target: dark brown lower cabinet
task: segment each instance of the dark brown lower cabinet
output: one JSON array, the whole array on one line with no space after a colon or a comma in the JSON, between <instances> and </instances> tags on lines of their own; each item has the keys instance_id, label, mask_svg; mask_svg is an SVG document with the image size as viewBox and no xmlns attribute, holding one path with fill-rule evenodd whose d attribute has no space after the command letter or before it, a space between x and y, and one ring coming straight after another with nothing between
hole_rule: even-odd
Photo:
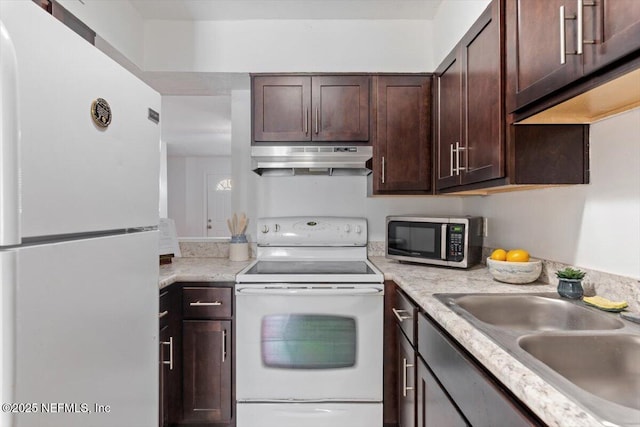
<instances>
[{"instance_id":1,"label":"dark brown lower cabinet","mask_svg":"<svg viewBox=\"0 0 640 427\"><path fill-rule=\"evenodd\" d=\"M159 315L159 427L230 427L235 425L233 374L233 283L219 282L186 282L176 283L161 291Z\"/></svg>"},{"instance_id":2,"label":"dark brown lower cabinet","mask_svg":"<svg viewBox=\"0 0 640 427\"><path fill-rule=\"evenodd\" d=\"M192 422L226 423L231 421L231 364L229 346L231 335L231 321L193 320L184 320L183 325L183 421Z\"/></svg>"},{"instance_id":3,"label":"dark brown lower cabinet","mask_svg":"<svg viewBox=\"0 0 640 427\"><path fill-rule=\"evenodd\" d=\"M171 338L168 325L161 327L159 335L159 386L159 426L164 427L169 425L169 410L171 389L169 379L169 372L170 367L165 362L170 362L170 360L165 360L165 356L166 352L164 343L170 342Z\"/></svg>"},{"instance_id":4,"label":"dark brown lower cabinet","mask_svg":"<svg viewBox=\"0 0 640 427\"><path fill-rule=\"evenodd\" d=\"M465 427L469 425L449 398L422 359L418 356L417 360L416 403L417 414L416 423L416 427L437 427L441 426L456 427Z\"/></svg>"}]
</instances>

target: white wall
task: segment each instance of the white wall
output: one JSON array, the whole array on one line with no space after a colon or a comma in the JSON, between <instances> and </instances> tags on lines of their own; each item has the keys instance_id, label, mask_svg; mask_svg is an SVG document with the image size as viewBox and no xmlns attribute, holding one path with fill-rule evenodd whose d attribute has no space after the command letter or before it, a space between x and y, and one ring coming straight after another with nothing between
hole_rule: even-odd
<instances>
[{"instance_id":1,"label":"white wall","mask_svg":"<svg viewBox=\"0 0 640 427\"><path fill-rule=\"evenodd\" d=\"M433 21L433 36L432 40L433 58L436 67L451 51L466 32L485 9L492 0L444 0L438 9Z\"/></svg>"},{"instance_id":2,"label":"white wall","mask_svg":"<svg viewBox=\"0 0 640 427\"><path fill-rule=\"evenodd\" d=\"M127 58L140 68L142 68L144 43L144 26L143 19L129 1L84 0L81 2L77 0L59 0L60 4L88 26Z\"/></svg>"},{"instance_id":3,"label":"white wall","mask_svg":"<svg viewBox=\"0 0 640 427\"><path fill-rule=\"evenodd\" d=\"M451 214L456 215L462 213L462 199L457 197L404 197L400 196L378 197L367 197L367 177L339 177L317 176L277 177L260 177L251 171L250 147L251 141L250 127L251 123L250 91L233 91L232 96L232 149L234 190L232 196L233 211L246 212L250 220L249 229L249 240L255 240L255 217L303 215L352 216L367 217L369 226L369 240L374 241L384 241L384 223L386 215L415 213L434 214Z\"/></svg>"},{"instance_id":4,"label":"white wall","mask_svg":"<svg viewBox=\"0 0 640 427\"><path fill-rule=\"evenodd\" d=\"M431 39L432 22L424 20L279 20L223 21L168 21L155 20L144 22L145 48L144 71L242 72L347 72L351 71L374 72L423 72L434 70Z\"/></svg>"},{"instance_id":5,"label":"white wall","mask_svg":"<svg viewBox=\"0 0 640 427\"><path fill-rule=\"evenodd\" d=\"M175 219L177 236L183 237L206 236L206 211L207 207L206 186L206 174L210 172L225 173L231 173L231 157L185 157L169 156L167 168L168 182L168 210L169 218Z\"/></svg>"},{"instance_id":6,"label":"white wall","mask_svg":"<svg viewBox=\"0 0 640 427\"><path fill-rule=\"evenodd\" d=\"M385 241L385 216L395 214L458 215L462 213L462 199L457 197L381 196L367 198L367 177L359 177L298 176L299 177L262 177L258 180L257 191L257 212L262 216L310 215L347 216L365 217L368 221L370 241Z\"/></svg>"},{"instance_id":7,"label":"white wall","mask_svg":"<svg viewBox=\"0 0 640 427\"><path fill-rule=\"evenodd\" d=\"M489 218L489 236L486 240L486 246L510 248L521 247L530 251L533 256L640 279L640 108L594 124L590 127L591 160L591 183L587 185L508 193L464 200L464 210L472 214L479 214Z\"/></svg>"}]
</instances>

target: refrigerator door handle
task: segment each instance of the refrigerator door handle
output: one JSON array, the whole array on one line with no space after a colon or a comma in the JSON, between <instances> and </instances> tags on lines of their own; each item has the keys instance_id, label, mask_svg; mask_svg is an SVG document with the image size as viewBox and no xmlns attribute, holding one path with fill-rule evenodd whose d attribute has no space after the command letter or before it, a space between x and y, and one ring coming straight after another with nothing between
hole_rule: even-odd
<instances>
[{"instance_id":1,"label":"refrigerator door handle","mask_svg":"<svg viewBox=\"0 0 640 427\"><path fill-rule=\"evenodd\" d=\"M13 43L4 24L0 20L0 247L21 244L19 222L20 218L19 199L19 130L18 107L17 74L17 61Z\"/></svg>"}]
</instances>

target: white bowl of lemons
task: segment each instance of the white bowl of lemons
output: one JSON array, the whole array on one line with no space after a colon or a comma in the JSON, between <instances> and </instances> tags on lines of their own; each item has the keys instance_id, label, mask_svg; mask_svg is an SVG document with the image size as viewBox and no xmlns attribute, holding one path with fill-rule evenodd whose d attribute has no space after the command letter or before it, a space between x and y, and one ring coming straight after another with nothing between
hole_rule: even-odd
<instances>
[{"instance_id":1,"label":"white bowl of lemons","mask_svg":"<svg viewBox=\"0 0 640 427\"><path fill-rule=\"evenodd\" d=\"M520 249L506 251L502 249L496 249L487 260L487 266L489 271L495 280L506 283L513 284L524 284L531 283L537 280L541 273L542 269L542 261L535 259L531 259L527 251Z\"/></svg>"}]
</instances>

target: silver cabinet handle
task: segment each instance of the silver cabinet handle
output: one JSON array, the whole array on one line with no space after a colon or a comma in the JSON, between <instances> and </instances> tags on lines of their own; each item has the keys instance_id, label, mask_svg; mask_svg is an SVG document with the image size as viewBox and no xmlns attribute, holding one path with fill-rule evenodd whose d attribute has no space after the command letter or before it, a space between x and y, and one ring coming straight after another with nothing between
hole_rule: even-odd
<instances>
[{"instance_id":1,"label":"silver cabinet handle","mask_svg":"<svg viewBox=\"0 0 640 427\"><path fill-rule=\"evenodd\" d=\"M407 397L407 391L412 390L415 388L413 387L409 387L407 386L408 368L414 367L414 364L411 364L407 363L407 359L403 357L403 397Z\"/></svg>"},{"instance_id":2,"label":"silver cabinet handle","mask_svg":"<svg viewBox=\"0 0 640 427\"><path fill-rule=\"evenodd\" d=\"M583 54L583 0L577 0L577 21L576 48L576 52L579 56Z\"/></svg>"},{"instance_id":3,"label":"silver cabinet handle","mask_svg":"<svg viewBox=\"0 0 640 427\"><path fill-rule=\"evenodd\" d=\"M467 169L466 167L462 167L461 165L461 161L460 156L461 156L461 152L466 150L466 147L462 147L459 142L456 142L456 152L457 166L456 170L458 176L460 173L460 171L463 171Z\"/></svg>"},{"instance_id":4,"label":"silver cabinet handle","mask_svg":"<svg viewBox=\"0 0 640 427\"><path fill-rule=\"evenodd\" d=\"M596 2L588 0L577 0L577 54L579 55L583 54L584 44L595 44L597 40L593 39L584 39L584 33L583 35L584 27L584 7L596 7Z\"/></svg>"},{"instance_id":5,"label":"silver cabinet handle","mask_svg":"<svg viewBox=\"0 0 640 427\"><path fill-rule=\"evenodd\" d=\"M383 185L385 182L385 158L386 157L382 156L382 166L381 181Z\"/></svg>"},{"instance_id":6,"label":"silver cabinet handle","mask_svg":"<svg viewBox=\"0 0 640 427\"><path fill-rule=\"evenodd\" d=\"M566 29L565 20L576 20L579 18L574 15L566 15L564 5L559 7L560 37L560 64L566 64L566 55L576 55L578 51L570 52L566 52ZM582 36L578 33L577 37L581 38ZM582 26L579 22L577 26ZM577 12L580 14L582 12Z\"/></svg>"},{"instance_id":7,"label":"silver cabinet handle","mask_svg":"<svg viewBox=\"0 0 640 427\"><path fill-rule=\"evenodd\" d=\"M304 131L305 135L308 134L308 127L309 113L309 109L307 108L306 107L305 112L304 127Z\"/></svg>"},{"instance_id":8,"label":"silver cabinet handle","mask_svg":"<svg viewBox=\"0 0 640 427\"><path fill-rule=\"evenodd\" d=\"M411 315L405 316L407 315L403 315L400 313L408 313L408 311L407 310L391 308L394 314L399 321L399 322L403 322L405 320L410 319L413 317Z\"/></svg>"},{"instance_id":9,"label":"silver cabinet handle","mask_svg":"<svg viewBox=\"0 0 640 427\"><path fill-rule=\"evenodd\" d=\"M566 51L565 42L566 44L565 35L565 12L564 5L559 7L559 20L560 28L559 26L560 34L560 64L566 64Z\"/></svg>"},{"instance_id":10,"label":"silver cabinet handle","mask_svg":"<svg viewBox=\"0 0 640 427\"><path fill-rule=\"evenodd\" d=\"M227 353L226 344L226 340L227 334L226 329L223 329L222 334L222 362L224 363L226 360Z\"/></svg>"},{"instance_id":11,"label":"silver cabinet handle","mask_svg":"<svg viewBox=\"0 0 640 427\"><path fill-rule=\"evenodd\" d=\"M163 318L164 317L170 313L168 311L164 311L160 313L159 314L159 319Z\"/></svg>"},{"instance_id":12,"label":"silver cabinet handle","mask_svg":"<svg viewBox=\"0 0 640 427\"><path fill-rule=\"evenodd\" d=\"M222 302L220 301L206 302L197 301L195 302L190 302L190 306L194 307L203 306L218 306L222 305Z\"/></svg>"},{"instance_id":13,"label":"silver cabinet handle","mask_svg":"<svg viewBox=\"0 0 640 427\"><path fill-rule=\"evenodd\" d=\"M320 108L316 107L315 112L315 133L318 134L319 132L319 109Z\"/></svg>"},{"instance_id":14,"label":"silver cabinet handle","mask_svg":"<svg viewBox=\"0 0 640 427\"><path fill-rule=\"evenodd\" d=\"M454 156L455 152L454 148L454 144L450 144L450 176L452 176L456 175L456 171L454 169Z\"/></svg>"},{"instance_id":15,"label":"silver cabinet handle","mask_svg":"<svg viewBox=\"0 0 640 427\"><path fill-rule=\"evenodd\" d=\"M173 362L173 337L170 337L168 342L161 342L162 345L168 345L169 347L169 357L170 355L169 361L166 361L162 360L162 364L169 365L169 369L172 370L174 365Z\"/></svg>"}]
</instances>

